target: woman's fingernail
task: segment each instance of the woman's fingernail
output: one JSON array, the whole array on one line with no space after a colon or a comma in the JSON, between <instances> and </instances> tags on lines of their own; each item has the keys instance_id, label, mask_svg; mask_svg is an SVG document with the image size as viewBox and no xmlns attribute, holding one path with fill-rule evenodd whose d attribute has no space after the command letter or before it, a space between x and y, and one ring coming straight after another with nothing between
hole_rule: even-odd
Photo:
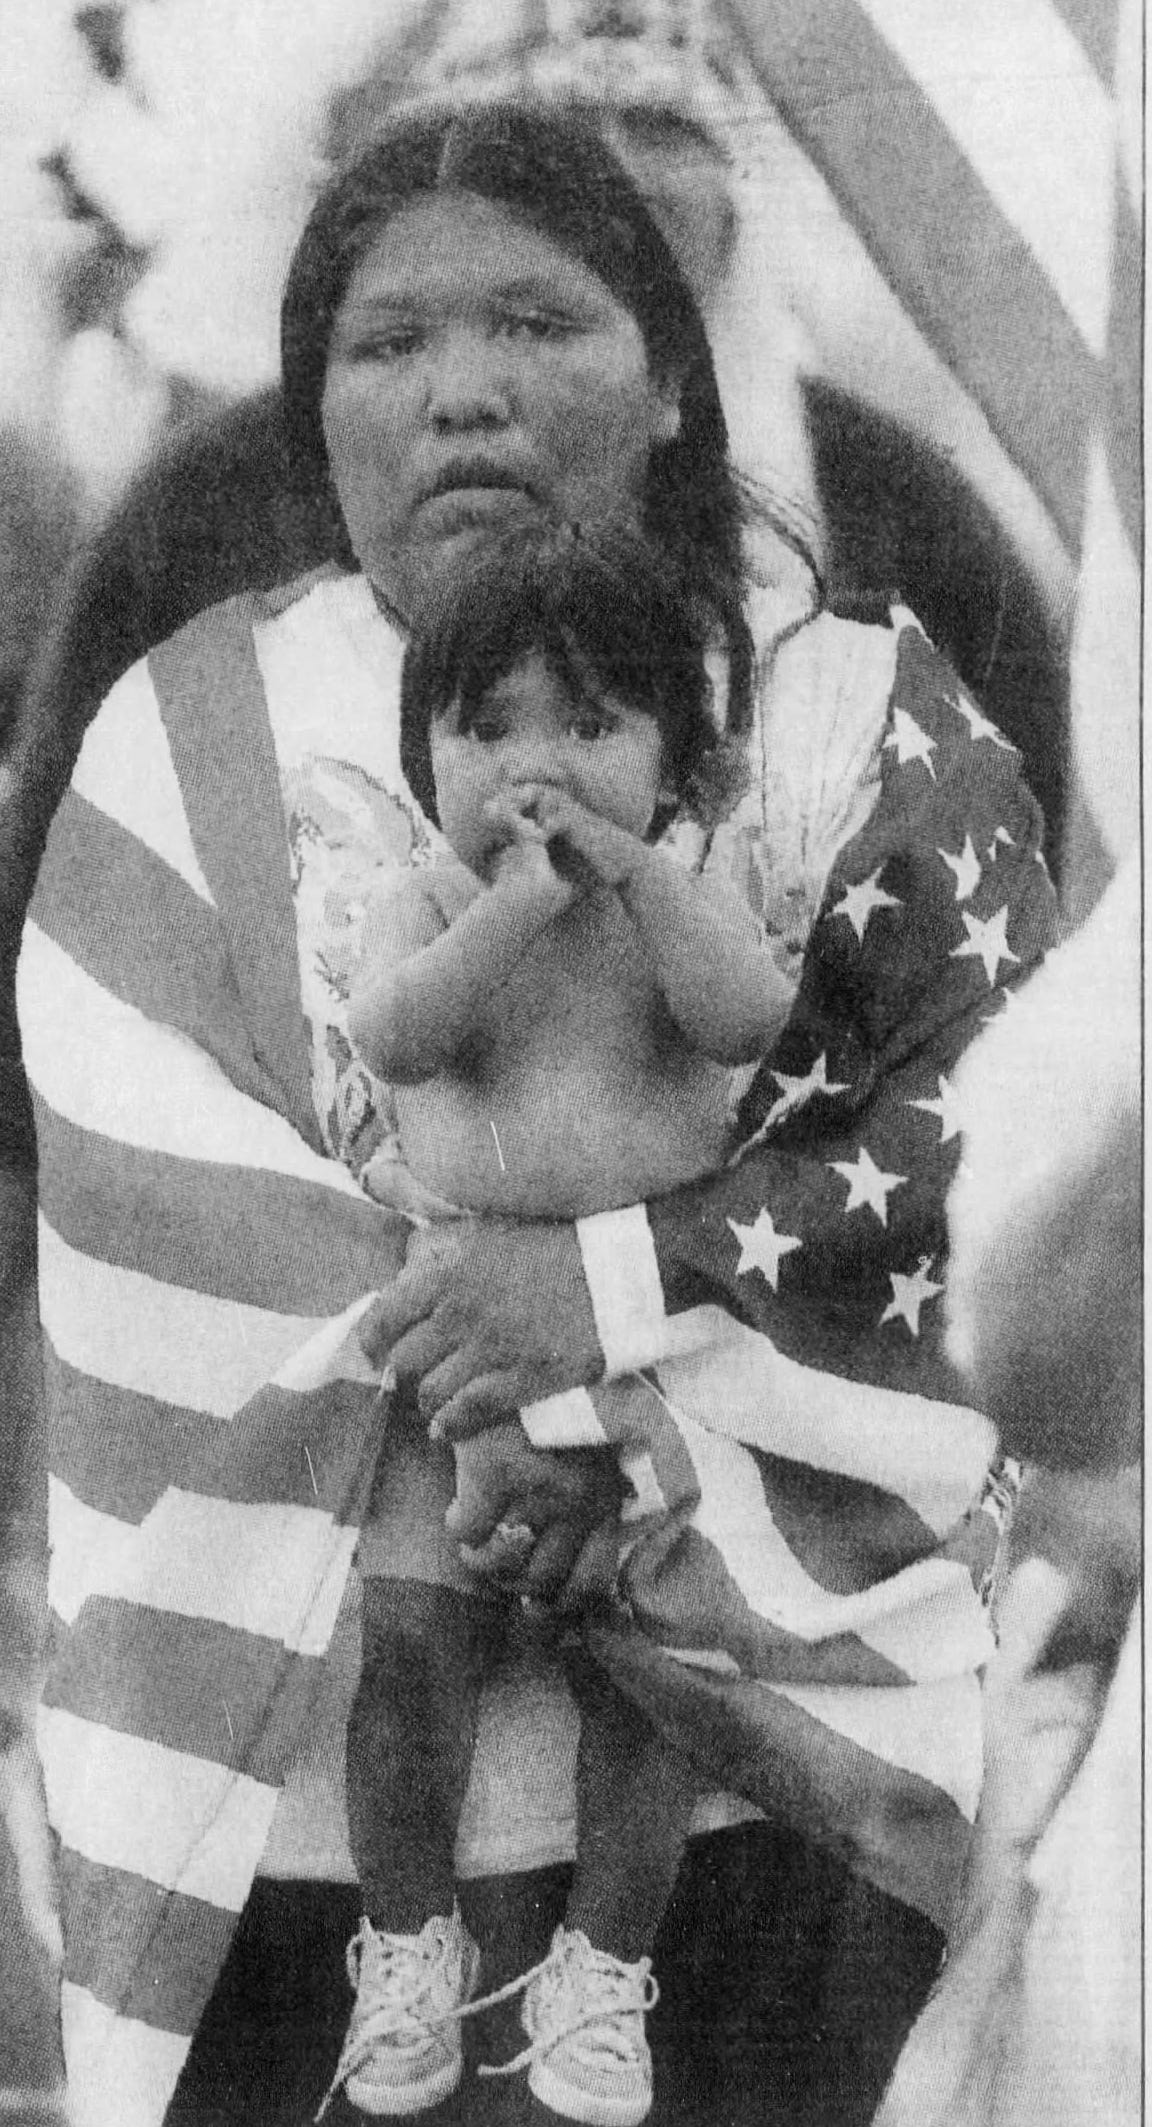
<instances>
[{"instance_id":1,"label":"woman's fingernail","mask_svg":"<svg viewBox=\"0 0 1152 2127\"><path fill-rule=\"evenodd\" d=\"M428 1429L428 1438L435 1442L442 1442L445 1436L443 1424L439 1418L434 1418L430 1423Z\"/></svg>"}]
</instances>

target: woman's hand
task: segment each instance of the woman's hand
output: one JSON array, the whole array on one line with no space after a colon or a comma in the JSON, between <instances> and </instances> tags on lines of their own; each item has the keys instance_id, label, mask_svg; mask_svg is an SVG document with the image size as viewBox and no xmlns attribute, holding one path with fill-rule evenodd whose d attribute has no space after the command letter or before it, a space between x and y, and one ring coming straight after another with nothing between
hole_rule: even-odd
<instances>
[{"instance_id":1,"label":"woman's hand","mask_svg":"<svg viewBox=\"0 0 1152 2127\"><path fill-rule=\"evenodd\" d=\"M542 1398L599 1379L604 1363L574 1227L565 1224L485 1220L451 1222L413 1235L404 1269L364 1317L360 1332L362 1347L373 1366L391 1364L399 1378L418 1382L418 1405L435 1438L462 1440Z\"/></svg>"},{"instance_id":2,"label":"woman's hand","mask_svg":"<svg viewBox=\"0 0 1152 2127\"><path fill-rule=\"evenodd\" d=\"M456 1496L447 1514L447 1525L474 1570L537 1601L575 1607L612 1592L617 1574L622 1486L614 1454L608 1448L541 1451L531 1445L518 1421L497 1425L456 1447Z\"/></svg>"}]
</instances>

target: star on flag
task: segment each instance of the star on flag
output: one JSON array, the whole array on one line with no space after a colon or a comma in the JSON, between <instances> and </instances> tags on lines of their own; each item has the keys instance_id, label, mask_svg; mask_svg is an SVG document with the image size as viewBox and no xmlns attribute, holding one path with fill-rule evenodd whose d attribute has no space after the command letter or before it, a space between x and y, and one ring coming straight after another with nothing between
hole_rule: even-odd
<instances>
[{"instance_id":1,"label":"star on flag","mask_svg":"<svg viewBox=\"0 0 1152 2127\"><path fill-rule=\"evenodd\" d=\"M807 1074L803 1076L788 1074L774 1070L771 1075L783 1090L766 1115L752 1142L757 1143L785 1116L797 1110L819 1095L832 1097L848 1089L848 1083L830 1081L827 1076L827 1052L822 1052Z\"/></svg>"},{"instance_id":2,"label":"star on flag","mask_svg":"<svg viewBox=\"0 0 1152 2127\"><path fill-rule=\"evenodd\" d=\"M885 748L895 747L899 765L904 767L909 761L921 760L935 781L936 775L931 756L936 744L908 712L896 706L893 710L893 730L883 742Z\"/></svg>"},{"instance_id":3,"label":"star on flag","mask_svg":"<svg viewBox=\"0 0 1152 2127\"><path fill-rule=\"evenodd\" d=\"M952 872L955 879L955 896L957 903L969 899L980 883L981 867L970 836L966 835L964 847L959 856L954 856L942 848L938 848L937 853Z\"/></svg>"},{"instance_id":4,"label":"star on flag","mask_svg":"<svg viewBox=\"0 0 1152 2127\"><path fill-rule=\"evenodd\" d=\"M989 862L996 863L1000 846L1011 847L1016 846L1013 838L1006 828L1000 826L995 831L987 852Z\"/></svg>"},{"instance_id":5,"label":"star on flag","mask_svg":"<svg viewBox=\"0 0 1152 2127\"><path fill-rule=\"evenodd\" d=\"M880 1318L880 1325L902 1318L915 1338L920 1334L920 1310L925 1303L945 1290L942 1284L934 1282L928 1274L932 1269L933 1257L925 1256L920 1259L917 1270L913 1275L889 1273L893 1296Z\"/></svg>"},{"instance_id":6,"label":"star on flag","mask_svg":"<svg viewBox=\"0 0 1152 2127\"><path fill-rule=\"evenodd\" d=\"M1005 750L1015 750L995 725L980 712L973 701L964 695L960 695L949 703L968 724L972 743L986 739Z\"/></svg>"},{"instance_id":7,"label":"star on flag","mask_svg":"<svg viewBox=\"0 0 1152 2127\"><path fill-rule=\"evenodd\" d=\"M1008 948L1006 940L1008 909L1006 904L988 919L978 919L966 911L960 912L968 934L964 942L951 953L950 957L957 958L971 957L982 960L990 987L995 987L1000 961L1019 964L1019 957Z\"/></svg>"},{"instance_id":8,"label":"star on flag","mask_svg":"<svg viewBox=\"0 0 1152 2127\"><path fill-rule=\"evenodd\" d=\"M859 941L863 942L868 923L873 912L878 908L902 906L899 899L878 886L881 866L864 881L847 888L842 899L830 912L831 916L846 915L853 926Z\"/></svg>"},{"instance_id":9,"label":"star on flag","mask_svg":"<svg viewBox=\"0 0 1152 2127\"><path fill-rule=\"evenodd\" d=\"M741 1253L736 1268L738 1276L755 1269L761 1272L774 1292L778 1290L779 1269L782 1258L803 1245L799 1237L777 1232L771 1215L766 1207L760 1210L754 1223L748 1227L729 1217L726 1222L740 1245Z\"/></svg>"},{"instance_id":10,"label":"star on flag","mask_svg":"<svg viewBox=\"0 0 1152 2127\"><path fill-rule=\"evenodd\" d=\"M937 1116L941 1127L940 1141L942 1145L962 1132L963 1120L960 1099L950 1081L941 1073L938 1080L938 1098L914 1100L907 1103L912 1107Z\"/></svg>"},{"instance_id":11,"label":"star on flag","mask_svg":"<svg viewBox=\"0 0 1152 2127\"><path fill-rule=\"evenodd\" d=\"M883 1225L887 1225L887 1198L894 1189L906 1183L908 1176L880 1171L865 1147L861 1146L856 1162L829 1162L829 1166L849 1182L849 1194L844 1209L846 1215L856 1209L864 1207L871 1209Z\"/></svg>"}]
</instances>

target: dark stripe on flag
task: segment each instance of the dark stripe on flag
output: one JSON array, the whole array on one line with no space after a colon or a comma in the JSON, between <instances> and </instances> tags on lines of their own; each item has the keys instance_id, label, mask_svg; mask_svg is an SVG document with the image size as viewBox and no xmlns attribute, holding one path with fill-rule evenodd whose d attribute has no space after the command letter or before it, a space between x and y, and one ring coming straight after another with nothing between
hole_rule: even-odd
<instances>
[{"instance_id":1,"label":"dark stripe on flag","mask_svg":"<svg viewBox=\"0 0 1152 2127\"><path fill-rule=\"evenodd\" d=\"M270 1170L194 1160L137 1147L80 1129L35 1100L40 1138L50 1149L42 1177L41 1206L50 1226L69 1246L90 1257L184 1289L282 1314L324 1317L339 1314L359 1296L388 1282L401 1269L411 1225L368 1200Z\"/></svg>"},{"instance_id":2,"label":"dark stripe on flag","mask_svg":"<svg viewBox=\"0 0 1152 2127\"><path fill-rule=\"evenodd\" d=\"M240 598L209 610L149 653L148 662L199 860L220 914L255 1051L279 1091L278 1105L309 1142L319 1148L319 1132L311 1097L311 1067L299 990L296 918L291 886L288 834L281 794L279 769L252 633L253 620L264 616L260 599Z\"/></svg>"},{"instance_id":3,"label":"dark stripe on flag","mask_svg":"<svg viewBox=\"0 0 1152 2127\"><path fill-rule=\"evenodd\" d=\"M698 1762L703 1777L740 1795L838 1857L891 1896L922 1911L946 1932L971 1843L971 1827L949 1795L927 1780L863 1749L762 1683L715 1678L677 1662L639 1632L590 1625L588 1647L621 1689Z\"/></svg>"},{"instance_id":4,"label":"dark stripe on flag","mask_svg":"<svg viewBox=\"0 0 1152 2127\"><path fill-rule=\"evenodd\" d=\"M1143 238L1140 223L1133 209L1122 173L1118 170L1105 390L1108 397L1104 417L1110 477L1127 536L1138 562L1143 554L1143 484L1142 475L1144 310Z\"/></svg>"},{"instance_id":5,"label":"dark stripe on flag","mask_svg":"<svg viewBox=\"0 0 1152 2127\"><path fill-rule=\"evenodd\" d=\"M905 1686L911 1681L903 1670L850 1633L811 1640L785 1631L754 1610L742 1594L720 1549L692 1526L681 1529L669 1543L656 1536L638 1547L624 1567L624 1582L632 1615L645 1635L672 1648L732 1656L745 1677L781 1683L882 1687Z\"/></svg>"},{"instance_id":6,"label":"dark stripe on flag","mask_svg":"<svg viewBox=\"0 0 1152 2127\"><path fill-rule=\"evenodd\" d=\"M846 1595L863 1591L939 1549L939 1537L906 1502L872 1484L750 1449L759 1470L769 1510L779 1531L807 1575L830 1593Z\"/></svg>"},{"instance_id":7,"label":"dark stripe on flag","mask_svg":"<svg viewBox=\"0 0 1152 2127\"><path fill-rule=\"evenodd\" d=\"M51 1466L54 1474L86 1505L137 1525L169 1488L204 1492L207 1473L212 1474L212 1495L232 1502L317 1507L342 1519L363 1477L366 1438L383 1437L386 1421L375 1391L365 1383L333 1382L307 1395L281 1390L263 1390L253 1422L252 1406L234 1418L216 1418L124 1389L77 1372L60 1359L45 1339L46 1380L51 1400Z\"/></svg>"},{"instance_id":8,"label":"dark stripe on flag","mask_svg":"<svg viewBox=\"0 0 1152 2127\"><path fill-rule=\"evenodd\" d=\"M323 1665L322 1658L288 1652L280 1641L210 1620L155 1609L109 1596L87 1600L61 1644L44 1692L43 1703L98 1725L224 1767L273 1786L281 1783L296 1751Z\"/></svg>"},{"instance_id":9,"label":"dark stripe on flag","mask_svg":"<svg viewBox=\"0 0 1152 2127\"><path fill-rule=\"evenodd\" d=\"M60 1872L67 1952L65 1977L120 2013L164 2032L192 2036L225 1957L235 1928L235 1915L204 1901L165 1889L133 1873L101 1865L65 1846L61 1851ZM169 1933L171 1953L162 1959L151 1954L156 1931L163 1920Z\"/></svg>"},{"instance_id":10,"label":"dark stripe on flag","mask_svg":"<svg viewBox=\"0 0 1152 2127\"><path fill-rule=\"evenodd\" d=\"M234 1421L198 1413L97 1380L72 1368L58 1356L45 1334L44 1365L51 1424L50 1463L53 1474L85 1505L137 1525L168 1488L194 1489L193 1478L207 1454L206 1436L219 1427L231 1428Z\"/></svg>"},{"instance_id":11,"label":"dark stripe on flag","mask_svg":"<svg viewBox=\"0 0 1152 2127\"><path fill-rule=\"evenodd\" d=\"M1111 92L1114 80L1120 0L1047 0L1062 18L1098 74L1105 87Z\"/></svg>"},{"instance_id":12,"label":"dark stripe on flag","mask_svg":"<svg viewBox=\"0 0 1152 2127\"><path fill-rule=\"evenodd\" d=\"M255 1058L217 915L182 878L112 819L74 792L67 792L58 814L30 913L39 927L105 991L154 1020L173 1027L212 1054L239 1089L273 1106L270 1083Z\"/></svg>"},{"instance_id":13,"label":"dark stripe on flag","mask_svg":"<svg viewBox=\"0 0 1152 2127\"><path fill-rule=\"evenodd\" d=\"M1097 367L1027 243L997 205L922 91L853 0L793 0L786 10L765 11L760 0L718 0L741 34L770 98L826 180L904 306L980 406L1000 442L1046 501L1069 548L1079 548L1088 411Z\"/></svg>"}]
</instances>

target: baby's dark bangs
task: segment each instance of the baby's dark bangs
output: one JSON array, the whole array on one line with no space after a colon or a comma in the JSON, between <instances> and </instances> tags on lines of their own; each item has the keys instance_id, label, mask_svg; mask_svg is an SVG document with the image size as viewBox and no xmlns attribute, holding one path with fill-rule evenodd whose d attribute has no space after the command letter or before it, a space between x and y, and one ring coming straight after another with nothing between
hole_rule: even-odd
<instances>
[{"instance_id":1,"label":"baby's dark bangs","mask_svg":"<svg viewBox=\"0 0 1152 2127\"><path fill-rule=\"evenodd\" d=\"M449 665L441 681L458 699L466 722L486 692L529 654L542 653L577 699L591 687L613 695L666 726L678 726L706 692L702 637L686 606L647 555L641 566L627 553L598 554L592 541L583 545L569 535L553 550L527 547L511 565L481 571L464 589L443 646Z\"/></svg>"}]
</instances>

